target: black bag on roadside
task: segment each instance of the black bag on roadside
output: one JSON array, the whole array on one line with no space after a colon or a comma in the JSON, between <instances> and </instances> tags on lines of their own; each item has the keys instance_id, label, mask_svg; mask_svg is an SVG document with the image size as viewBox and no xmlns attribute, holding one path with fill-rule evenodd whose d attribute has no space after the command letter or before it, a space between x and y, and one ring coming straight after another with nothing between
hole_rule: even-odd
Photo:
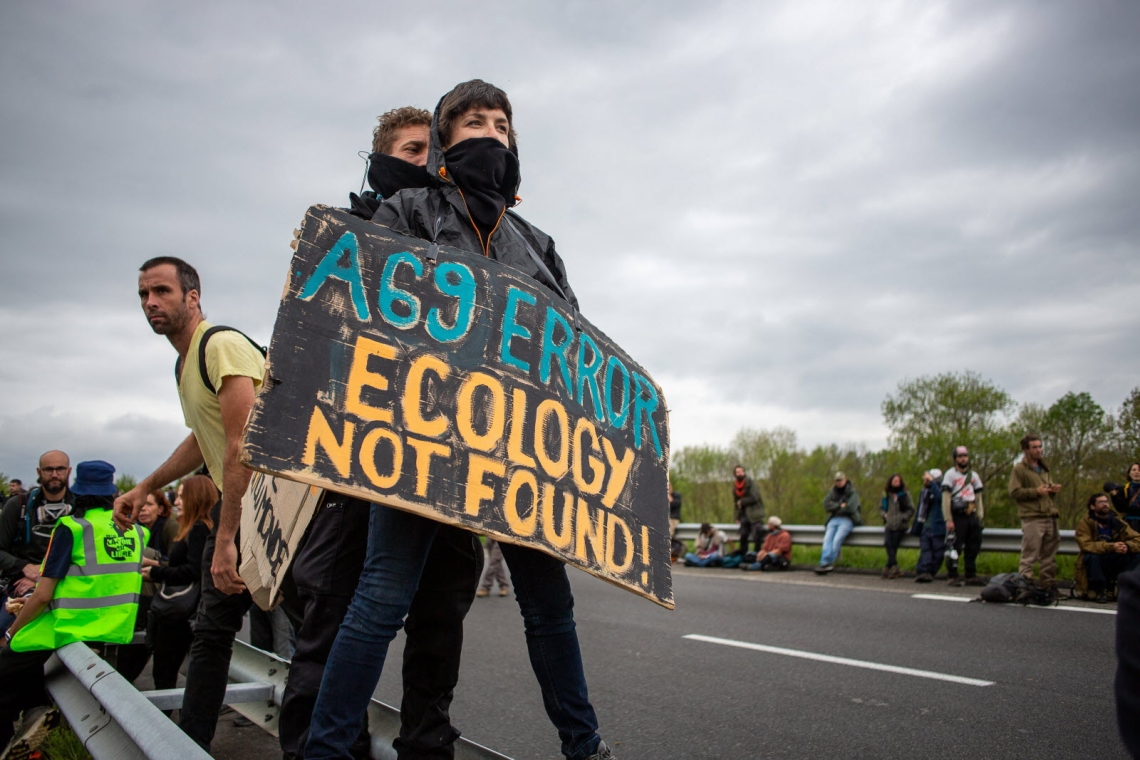
<instances>
[{"instance_id":1,"label":"black bag on roadside","mask_svg":"<svg viewBox=\"0 0 1140 760\"><path fill-rule=\"evenodd\" d=\"M991 603L1008 603L1016 601L1020 601L1020 597L1024 591L1028 590L1030 583L1019 573L1013 572L994 575L980 593L980 597L983 601Z\"/></svg>"}]
</instances>

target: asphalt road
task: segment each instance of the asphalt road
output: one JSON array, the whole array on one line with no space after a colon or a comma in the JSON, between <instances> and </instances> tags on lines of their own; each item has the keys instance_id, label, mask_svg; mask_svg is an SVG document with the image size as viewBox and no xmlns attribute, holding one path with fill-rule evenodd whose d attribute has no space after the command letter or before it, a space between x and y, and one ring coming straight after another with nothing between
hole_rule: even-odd
<instances>
[{"instance_id":1,"label":"asphalt road","mask_svg":"<svg viewBox=\"0 0 1140 760\"><path fill-rule=\"evenodd\" d=\"M672 612L573 570L578 625L591 692L604 736L621 760L679 758L1126 758L1116 732L1112 692L1114 615L1096 612L960 603L978 590L838 574L822 579L805 572L770 575L675 568L676 610ZM517 759L561 757L556 734L546 718L526 654L521 619L512 597L478 599L467 621L464 666L451 715L465 736ZM399 667L388 667L376 695L391 704L399 704ZM754 645L858 661L861 666L740 647ZM868 665L927 671L926 675L869 669ZM402 637L393 644L389 663L399 663ZM935 680L942 674L992 685ZM714 637L737 645L685 638L686 634ZM952 599L917 599L915 593L928 593Z\"/></svg>"}]
</instances>

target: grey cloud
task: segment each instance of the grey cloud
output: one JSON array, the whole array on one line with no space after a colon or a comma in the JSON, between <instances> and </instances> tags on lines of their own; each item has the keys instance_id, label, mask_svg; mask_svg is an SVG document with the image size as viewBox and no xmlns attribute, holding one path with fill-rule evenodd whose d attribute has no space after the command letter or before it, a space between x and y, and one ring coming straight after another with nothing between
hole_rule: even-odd
<instances>
[{"instance_id":1,"label":"grey cloud","mask_svg":"<svg viewBox=\"0 0 1140 760\"><path fill-rule=\"evenodd\" d=\"M1138 288L1140 53L1134 44L1140 13L1128 4L953 3L937 4L569 4L554 8L521 1L494 8L462 3L425 6L407 18L374 4L347 4L334 11L302 4L204 4L178 9L148 5L14 6L0 26L0 78L7 141L0 147L0 275L24 296L68 307L26 309L10 291L1 309L0 352L21 362L0 362L4 425L0 462L28 460L36 421L29 410L51 407L52 431L127 443L125 433L106 427L129 412L157 422L133 430L154 455L175 441L180 414L169 374L174 351L146 328L134 300L135 268L158 253L182 254L200 266L208 315L267 341L288 260L288 235L310 203L341 203L360 183L371 124L383 109L410 102L429 108L454 82L480 75L510 91L521 136L523 215L555 236L587 315L665 383L679 444L727 441L738 426L794 423L804 440L883 441L878 405L903 377L971 367L1026 401L1049 402L1069 389L1088 390L1105 406L1116 406L1136 381L1140 362L1125 350L1139 312L1122 294ZM68 377L51 373L41 352L68 350ZM35 383L12 365L36 367Z\"/></svg>"}]
</instances>

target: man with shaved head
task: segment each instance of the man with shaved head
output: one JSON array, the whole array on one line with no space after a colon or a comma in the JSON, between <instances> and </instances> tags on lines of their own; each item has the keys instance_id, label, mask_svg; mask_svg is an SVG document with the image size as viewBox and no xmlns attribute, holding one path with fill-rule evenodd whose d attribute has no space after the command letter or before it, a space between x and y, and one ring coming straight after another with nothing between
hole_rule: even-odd
<instances>
[{"instance_id":1,"label":"man with shaved head","mask_svg":"<svg viewBox=\"0 0 1140 760\"><path fill-rule=\"evenodd\" d=\"M71 471L69 459L66 453L53 449L41 455L37 469L39 486L24 494L13 494L0 512L0 579L8 586L4 599L22 596L32 591L39 576L40 565L45 557L52 531L60 517L70 514L74 498L68 487ZM0 608L0 625L11 624L10 616Z\"/></svg>"}]
</instances>

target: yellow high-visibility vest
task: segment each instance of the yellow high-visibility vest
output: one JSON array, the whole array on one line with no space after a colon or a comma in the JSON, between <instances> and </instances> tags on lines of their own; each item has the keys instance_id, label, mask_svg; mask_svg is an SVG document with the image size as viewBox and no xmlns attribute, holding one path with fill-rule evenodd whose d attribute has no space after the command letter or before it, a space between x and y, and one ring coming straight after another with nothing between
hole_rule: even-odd
<instances>
[{"instance_id":1,"label":"yellow high-visibility vest","mask_svg":"<svg viewBox=\"0 0 1140 760\"><path fill-rule=\"evenodd\" d=\"M67 516L60 518L55 531L68 530L72 535L72 563L66 576L59 580L48 608L16 633L9 646L16 651L52 650L77 641L92 641L124 644L130 642L133 636L142 581L140 572L143 550L149 538L149 531L140 525L121 533L114 524L109 509L88 509L82 517Z\"/></svg>"}]
</instances>

